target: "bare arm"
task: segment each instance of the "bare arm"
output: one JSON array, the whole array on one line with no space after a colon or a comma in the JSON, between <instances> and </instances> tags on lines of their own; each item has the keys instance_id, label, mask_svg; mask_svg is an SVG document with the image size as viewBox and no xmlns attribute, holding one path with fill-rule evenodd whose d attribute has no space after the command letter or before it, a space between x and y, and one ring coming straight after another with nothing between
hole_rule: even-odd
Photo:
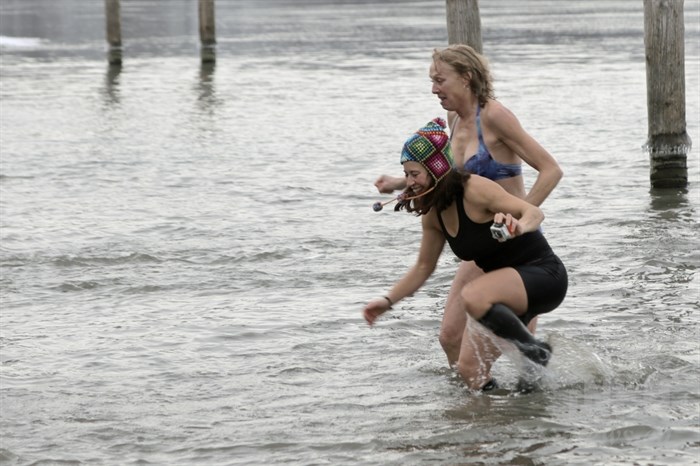
<instances>
[{"instance_id":1,"label":"bare arm","mask_svg":"<svg viewBox=\"0 0 700 466\"><path fill-rule=\"evenodd\" d=\"M400 280L395 283L385 298L378 298L371 301L365 306L363 313L366 321L372 326L378 317L389 309L392 303L396 303L419 290L432 274L443 249L445 242L444 236L438 225L434 208L428 215L422 216L422 238L419 253L416 262Z\"/></svg>"},{"instance_id":2,"label":"bare arm","mask_svg":"<svg viewBox=\"0 0 700 466\"><path fill-rule=\"evenodd\" d=\"M382 175L373 183L380 193L384 193L389 194L397 190L403 190L406 186L406 182L405 177L395 177L387 175Z\"/></svg>"},{"instance_id":3,"label":"bare arm","mask_svg":"<svg viewBox=\"0 0 700 466\"><path fill-rule=\"evenodd\" d=\"M464 195L467 202L468 215L476 221L485 222L491 219L496 223L505 223L514 236L518 236L528 232L536 231L544 219L544 215L541 209L509 193L497 183L483 177L472 175L467 183Z\"/></svg>"},{"instance_id":4,"label":"bare arm","mask_svg":"<svg viewBox=\"0 0 700 466\"><path fill-rule=\"evenodd\" d=\"M527 202L537 206L541 205L553 190L563 176L563 172L556 160L545 148L524 130L513 113L502 105L491 107L486 122L502 143L506 145L524 161L538 172L537 178L525 198Z\"/></svg>"}]
</instances>

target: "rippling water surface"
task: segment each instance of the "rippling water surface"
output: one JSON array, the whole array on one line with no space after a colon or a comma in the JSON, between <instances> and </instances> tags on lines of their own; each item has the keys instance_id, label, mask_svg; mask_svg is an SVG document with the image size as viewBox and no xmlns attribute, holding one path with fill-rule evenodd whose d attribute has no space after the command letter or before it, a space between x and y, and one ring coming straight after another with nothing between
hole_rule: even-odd
<instances>
[{"instance_id":1,"label":"rippling water surface","mask_svg":"<svg viewBox=\"0 0 700 466\"><path fill-rule=\"evenodd\" d=\"M544 205L546 234L570 270L570 293L560 309L540 319L539 332L557 349L541 391L523 395L513 391L519 372L517 359L501 358L494 371L505 388L489 395L469 393L447 366L437 340L442 308L457 263L446 253L430 283L370 331L359 316L364 301L383 293L414 260L420 230L414 216L369 208L380 197L371 184L379 173L399 173L398 154L405 137L428 119L443 113L426 77L431 49L446 45L444 1L217 1L217 64L200 67L195 2L122 1L124 66L109 69L105 57L103 3L84 0L4 0L0 8L0 218L1 379L0 464L403 464L687 465L700 463L700 291L698 242L700 110L700 14L697 2L685 1L687 123L695 145L688 156L690 187L682 192L650 192L648 155L643 152L647 129L642 3L626 1L480 1L485 50L492 63L498 96L561 163L566 176Z\"/></svg>"}]
</instances>

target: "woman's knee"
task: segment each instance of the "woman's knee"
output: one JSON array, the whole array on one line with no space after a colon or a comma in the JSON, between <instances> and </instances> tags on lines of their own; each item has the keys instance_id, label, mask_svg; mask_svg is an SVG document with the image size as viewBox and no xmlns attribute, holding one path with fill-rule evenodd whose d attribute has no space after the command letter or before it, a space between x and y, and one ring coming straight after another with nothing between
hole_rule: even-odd
<instances>
[{"instance_id":1,"label":"woman's knee","mask_svg":"<svg viewBox=\"0 0 700 466\"><path fill-rule=\"evenodd\" d=\"M471 316L478 319L490 306L490 305L485 299L479 288L470 284L466 284L461 290L460 294L463 310L465 312Z\"/></svg>"},{"instance_id":2,"label":"woman's knee","mask_svg":"<svg viewBox=\"0 0 700 466\"><path fill-rule=\"evenodd\" d=\"M496 303L504 303L516 312L522 313L527 309L528 297L522 279L516 270L507 267L490 272L467 284L461 289L460 294L466 312L472 317L478 320Z\"/></svg>"},{"instance_id":3,"label":"woman's knee","mask_svg":"<svg viewBox=\"0 0 700 466\"><path fill-rule=\"evenodd\" d=\"M444 348L457 348L461 345L461 341L463 333L463 326L461 327L457 325L447 325L446 326L444 322L440 329L439 338L440 345Z\"/></svg>"},{"instance_id":4,"label":"woman's knee","mask_svg":"<svg viewBox=\"0 0 700 466\"><path fill-rule=\"evenodd\" d=\"M455 342L459 345L466 322L466 316L463 304L458 293L451 293L446 302L440 330L440 341L444 348L445 344L451 345Z\"/></svg>"}]
</instances>

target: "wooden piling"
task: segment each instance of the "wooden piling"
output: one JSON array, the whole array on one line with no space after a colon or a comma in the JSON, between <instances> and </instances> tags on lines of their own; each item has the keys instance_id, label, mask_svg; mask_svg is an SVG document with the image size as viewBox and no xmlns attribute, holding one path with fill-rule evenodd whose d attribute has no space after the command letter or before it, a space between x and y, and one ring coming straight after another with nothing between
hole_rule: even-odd
<instances>
[{"instance_id":1,"label":"wooden piling","mask_svg":"<svg viewBox=\"0 0 700 466\"><path fill-rule=\"evenodd\" d=\"M215 30L215 15L214 0L199 0L199 30L201 46L201 59L202 63L210 63L216 61L215 52L216 39Z\"/></svg>"},{"instance_id":2,"label":"wooden piling","mask_svg":"<svg viewBox=\"0 0 700 466\"><path fill-rule=\"evenodd\" d=\"M106 28L106 38L109 46L108 53L108 61L110 65L121 65L122 61L122 46L121 33L120 10L120 0L105 0Z\"/></svg>"},{"instance_id":3,"label":"wooden piling","mask_svg":"<svg viewBox=\"0 0 700 466\"><path fill-rule=\"evenodd\" d=\"M684 0L644 0L644 7L648 124L648 139L645 147L650 156L650 176L652 188L687 188L687 155L691 146L691 140L686 130L684 55L684 25L683 8Z\"/></svg>"},{"instance_id":4,"label":"wooden piling","mask_svg":"<svg viewBox=\"0 0 700 466\"><path fill-rule=\"evenodd\" d=\"M482 47L481 26L478 0L446 0L447 27L449 44L459 43L469 45L478 52L482 54Z\"/></svg>"}]
</instances>

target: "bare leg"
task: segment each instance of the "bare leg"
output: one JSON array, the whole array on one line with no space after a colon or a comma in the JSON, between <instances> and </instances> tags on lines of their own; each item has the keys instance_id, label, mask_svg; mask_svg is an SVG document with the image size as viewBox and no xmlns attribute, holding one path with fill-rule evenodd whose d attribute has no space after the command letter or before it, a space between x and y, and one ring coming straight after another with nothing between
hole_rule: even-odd
<instances>
[{"instance_id":1,"label":"bare leg","mask_svg":"<svg viewBox=\"0 0 700 466\"><path fill-rule=\"evenodd\" d=\"M463 333L462 343L459 354L459 359L456 368L466 384L470 389L479 390L492 378L490 372L492 366L501 354L500 351L493 341L491 336L471 317L467 317L468 321Z\"/></svg>"},{"instance_id":2,"label":"bare leg","mask_svg":"<svg viewBox=\"0 0 700 466\"><path fill-rule=\"evenodd\" d=\"M527 306L527 298L522 280L514 269L501 269L476 278L466 284L461 291L460 296L464 305L463 311L467 311L468 319L480 319L494 303L505 303L518 314L525 313ZM491 378L490 372L493 365L500 355L500 351L493 341L493 336L474 321L469 321L464 331L457 365L457 369L469 388L474 389L481 389ZM528 327L533 334L536 326L536 319L533 319Z\"/></svg>"},{"instance_id":3,"label":"bare leg","mask_svg":"<svg viewBox=\"0 0 700 466\"><path fill-rule=\"evenodd\" d=\"M490 370L502 353L494 341L494 337L477 323L473 318L467 316L467 321L462 339L462 343L456 368L464 380L465 384L472 390L479 390L488 382L493 379ZM534 336L535 333L537 318L533 318L527 327Z\"/></svg>"},{"instance_id":4,"label":"bare leg","mask_svg":"<svg viewBox=\"0 0 700 466\"><path fill-rule=\"evenodd\" d=\"M480 389L492 378L490 372L492 366L502 353L493 341L493 336L483 329L474 321L468 322L470 318L465 311L465 305L462 296L462 290L466 284L485 274L473 261L462 261L459 266L449 293L441 326L439 340L447 356L450 366L455 367L462 376L468 387L472 389ZM534 335L537 323L537 318L533 318L527 327Z\"/></svg>"},{"instance_id":5,"label":"bare leg","mask_svg":"<svg viewBox=\"0 0 700 466\"><path fill-rule=\"evenodd\" d=\"M447 357L450 366L454 366L458 361L460 354L463 338L463 334L466 335L465 329L467 320L467 316L465 312L465 306L461 296L461 292L465 285L479 276L483 275L483 271L472 261L461 261L454 278L446 301L445 308L440 330L439 341Z\"/></svg>"}]
</instances>

